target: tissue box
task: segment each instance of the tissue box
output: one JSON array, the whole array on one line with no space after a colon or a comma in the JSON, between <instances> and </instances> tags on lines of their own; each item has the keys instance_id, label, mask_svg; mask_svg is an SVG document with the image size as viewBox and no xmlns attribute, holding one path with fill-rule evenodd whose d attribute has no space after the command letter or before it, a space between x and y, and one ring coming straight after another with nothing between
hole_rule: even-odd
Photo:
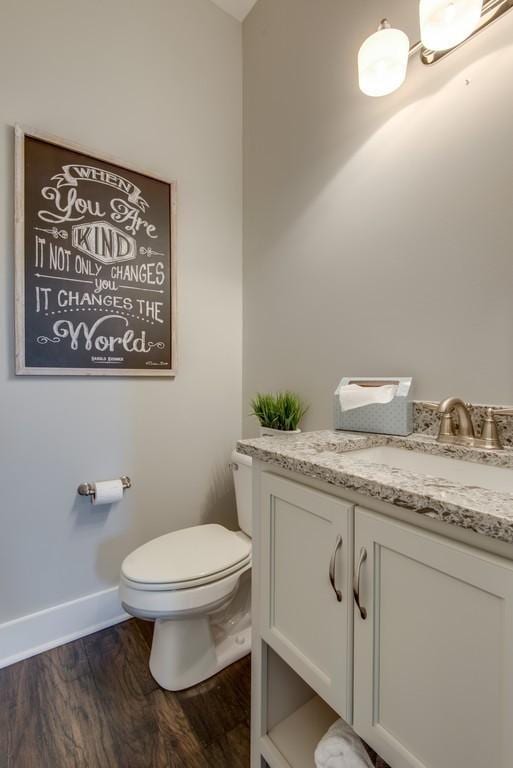
<instances>
[{"instance_id":1,"label":"tissue box","mask_svg":"<svg viewBox=\"0 0 513 768\"><path fill-rule=\"evenodd\" d=\"M413 430L413 403L409 397L412 384L412 378L392 377L371 378L345 377L341 381L334 394L334 425L336 430L354 431L403 436L411 434ZM339 398L340 387L355 384L367 387L374 387L393 384L397 385L397 391L393 400L389 403L384 404L376 403L347 411L342 411Z\"/></svg>"}]
</instances>

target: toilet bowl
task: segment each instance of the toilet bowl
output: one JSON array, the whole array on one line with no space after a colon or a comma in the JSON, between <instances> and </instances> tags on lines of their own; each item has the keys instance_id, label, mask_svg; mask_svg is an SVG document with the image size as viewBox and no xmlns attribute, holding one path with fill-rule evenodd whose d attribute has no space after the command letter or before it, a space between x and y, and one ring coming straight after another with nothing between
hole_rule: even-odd
<instances>
[{"instance_id":1,"label":"toilet bowl","mask_svg":"<svg viewBox=\"0 0 513 768\"><path fill-rule=\"evenodd\" d=\"M170 533L148 542L126 557L121 567L120 598L124 609L133 616L155 622L149 669L161 687L173 691L183 690L205 680L248 653L251 646L250 611L251 583L251 506L252 501L251 458L233 452L232 457L238 516L241 531L233 532L217 524L196 526Z\"/></svg>"}]
</instances>

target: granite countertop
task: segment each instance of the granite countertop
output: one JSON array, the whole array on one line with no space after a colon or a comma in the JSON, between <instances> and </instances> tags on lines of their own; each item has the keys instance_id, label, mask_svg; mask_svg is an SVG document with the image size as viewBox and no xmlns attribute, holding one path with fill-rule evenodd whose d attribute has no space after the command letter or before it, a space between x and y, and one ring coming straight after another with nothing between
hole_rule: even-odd
<instances>
[{"instance_id":1,"label":"granite countertop","mask_svg":"<svg viewBox=\"0 0 513 768\"><path fill-rule=\"evenodd\" d=\"M296 437L266 437L238 441L237 450L241 453L300 474L408 509L416 513L508 543L513 543L513 493L491 491L480 487L461 484L441 478L360 460L351 451L385 445L513 469L513 450L487 451L437 443L433 437L422 434L400 437L328 431L302 433Z\"/></svg>"}]
</instances>

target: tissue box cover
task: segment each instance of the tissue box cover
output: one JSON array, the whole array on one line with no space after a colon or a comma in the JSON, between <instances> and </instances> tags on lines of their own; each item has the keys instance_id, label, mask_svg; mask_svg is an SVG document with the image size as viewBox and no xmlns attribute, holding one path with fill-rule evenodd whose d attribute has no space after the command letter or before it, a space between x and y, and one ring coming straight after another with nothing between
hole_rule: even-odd
<instances>
[{"instance_id":1,"label":"tissue box cover","mask_svg":"<svg viewBox=\"0 0 513 768\"><path fill-rule=\"evenodd\" d=\"M352 431L404 436L411 434L413 430L413 403L409 397L412 382L412 378L396 377L366 377L344 377L335 391L334 400L334 429L339 430ZM391 384L397 384L397 393L393 400L386 404L372 404L347 411L342 411L339 398L340 388L349 384L358 384L372 386Z\"/></svg>"}]
</instances>

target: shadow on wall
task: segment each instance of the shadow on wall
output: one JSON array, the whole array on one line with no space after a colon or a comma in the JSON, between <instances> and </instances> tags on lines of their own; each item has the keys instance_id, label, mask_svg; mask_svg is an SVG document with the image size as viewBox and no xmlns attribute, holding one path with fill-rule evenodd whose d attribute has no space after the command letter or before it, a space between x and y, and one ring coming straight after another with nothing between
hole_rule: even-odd
<instances>
[{"instance_id":1,"label":"shadow on wall","mask_svg":"<svg viewBox=\"0 0 513 768\"><path fill-rule=\"evenodd\" d=\"M330 182L372 139L379 143L380 153L387 153L395 146L399 149L407 133L428 132L433 121L450 118L451 112L458 112L458 101L454 101L455 86L472 93L473 78L484 82L489 89L498 88L506 72L511 70L513 14L507 16L436 65L423 66L417 56L411 58L406 84L389 96L376 99L365 96L358 90L357 55L359 46L372 29L371 17L377 22L379 15L375 8L358 9L358 17L351 18L352 8L344 3L302 3L297 12L290 8L287 15L288 31L280 30L280 8L272 9L266 1L266 15L275 14L264 28L248 36L247 67L257 72L257 83L247 82L246 120L248 125L246 148L250 158L247 174L252 180L246 206L248 238L259 244L259 258L270 258L268 249L299 220ZM267 227L252 235L251 190L273 187L273 198L280 201L268 214ZM405 13L400 2L392 1L390 13L401 28ZM279 49L273 38L273 23L277 35L286 35L291 44L284 51L281 38ZM413 30L406 27L412 41L419 38L418 22ZM252 19L258 24L258 5ZM443 98L450 90L453 101ZM286 8L294 3L279 3ZM411 8L406 14L411 23Z\"/></svg>"},{"instance_id":2,"label":"shadow on wall","mask_svg":"<svg viewBox=\"0 0 513 768\"><path fill-rule=\"evenodd\" d=\"M442 167L436 161L449 149L454 166L470 168L473 150L480 151L485 156L484 148L492 146L497 134L497 125L482 119L489 107L493 109L500 97L498 93L502 79L499 75L513 68L513 45L509 44L477 59L442 81L436 72L430 94L424 87L416 100L404 99L395 111L362 141L362 132L358 130L352 153L341 158L342 165L331 165L331 177L326 176L323 188L318 190L316 196L304 201L304 208L294 213L295 220L300 220L308 208L329 192L330 182L335 182L343 174L349 181L348 197L359 199L364 219L366 202L373 208L373 193L383 212L385 221L387 201L394 204L398 201L389 197L387 186L394 190L395 170L399 170L399 180L408 176L400 166L409 165L412 182L418 169L423 173L418 187L432 190L438 178L447 173L447 164ZM486 194L477 190L473 189L474 199ZM409 76L415 83L417 68ZM462 185L460 177L454 180L455 186ZM342 199L340 207L343 217L345 209ZM464 141L461 132L463 127L465 132ZM463 117L468 121L462 126ZM394 209L396 219L399 212Z\"/></svg>"},{"instance_id":3,"label":"shadow on wall","mask_svg":"<svg viewBox=\"0 0 513 768\"><path fill-rule=\"evenodd\" d=\"M234 486L232 472L228 466L218 465L211 474L209 490L204 506L201 513L201 524L218 523L232 530L238 530L238 526L235 497Z\"/></svg>"},{"instance_id":4,"label":"shadow on wall","mask_svg":"<svg viewBox=\"0 0 513 768\"><path fill-rule=\"evenodd\" d=\"M74 528L92 528L103 527L106 523L114 504L108 504L97 506L93 505L89 497L81 497L77 492L71 507L71 514L73 518L73 524Z\"/></svg>"},{"instance_id":5,"label":"shadow on wall","mask_svg":"<svg viewBox=\"0 0 513 768\"><path fill-rule=\"evenodd\" d=\"M71 518L74 538L79 537L81 541L89 540L92 554L94 554L94 571L99 582L106 588L116 586L119 575L119 566L124 557L140 543L140 530L143 520L137 513L137 498L133 493L133 489L128 489L119 502L96 506L87 498L76 496L71 508Z\"/></svg>"}]
</instances>

